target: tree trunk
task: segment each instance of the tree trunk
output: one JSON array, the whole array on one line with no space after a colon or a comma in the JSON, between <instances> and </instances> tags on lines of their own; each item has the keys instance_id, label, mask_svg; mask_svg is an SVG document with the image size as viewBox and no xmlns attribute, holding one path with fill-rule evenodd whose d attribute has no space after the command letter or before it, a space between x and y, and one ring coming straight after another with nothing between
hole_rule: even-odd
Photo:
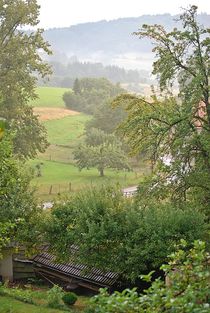
<instances>
[{"instance_id":1,"label":"tree trunk","mask_svg":"<svg viewBox=\"0 0 210 313\"><path fill-rule=\"evenodd\" d=\"M100 176L100 177L104 177L104 169L102 168L97 169L99 170Z\"/></svg>"}]
</instances>

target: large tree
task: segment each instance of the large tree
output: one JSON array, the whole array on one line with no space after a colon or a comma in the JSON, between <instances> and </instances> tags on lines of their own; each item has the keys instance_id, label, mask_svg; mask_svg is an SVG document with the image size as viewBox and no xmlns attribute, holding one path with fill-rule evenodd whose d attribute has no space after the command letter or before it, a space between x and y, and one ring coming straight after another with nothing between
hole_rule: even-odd
<instances>
[{"instance_id":1,"label":"large tree","mask_svg":"<svg viewBox=\"0 0 210 313\"><path fill-rule=\"evenodd\" d=\"M11 242L24 243L32 247L38 243L37 239L39 223L39 217L41 213L41 210L36 203L33 191L30 186L30 181L32 177L32 174L30 170L26 168L24 163L16 158L13 153L13 150L11 134L9 134L7 130L1 140L0 138L0 213L0 258L1 256L1 249L3 248Z\"/></svg>"},{"instance_id":2,"label":"large tree","mask_svg":"<svg viewBox=\"0 0 210 313\"><path fill-rule=\"evenodd\" d=\"M78 146L74 151L74 158L76 162L77 167L81 170L85 168L89 169L94 167L98 169L100 176L103 177L104 175L104 170L107 168L111 168L117 170L130 170L130 166L129 166L127 158L124 151L122 150L122 146L115 136L111 134L107 134L99 129L92 128L88 131L85 139L85 143Z\"/></svg>"},{"instance_id":3,"label":"large tree","mask_svg":"<svg viewBox=\"0 0 210 313\"><path fill-rule=\"evenodd\" d=\"M30 98L35 98L35 88L38 75L45 76L50 73L49 66L43 62L40 56L40 50L50 54L49 45L42 39L42 30L38 29L35 31L30 30L26 32L25 28L32 28L37 26L38 22L39 7L36 0L27 1L21 0L1 0L0 3L0 116L5 118L8 122L11 129L15 132L14 141L14 152L23 158L34 157L38 151L43 152L47 145L46 134L44 128L39 122L36 116L33 115L33 109L26 104Z\"/></svg>"},{"instance_id":4,"label":"large tree","mask_svg":"<svg viewBox=\"0 0 210 313\"><path fill-rule=\"evenodd\" d=\"M162 93L159 97L154 92L153 97L149 100L132 95L126 95L116 99L116 103L127 103L128 117L122 127L123 132L134 152L145 151L156 167L156 181L153 188L149 187L148 192L152 191L163 186L160 193L161 197L168 190L171 196L182 201L190 198L197 201L201 204L208 206L210 195L210 115L209 88L210 63L209 58L210 46L209 29L204 29L196 20L197 6L192 6L179 17L183 27L179 30L175 28L169 33L161 25L145 25L135 34L141 38L150 38L154 45L153 51L157 54L153 72L157 76ZM171 94L174 86L178 91L177 95Z\"/></svg>"}]
</instances>

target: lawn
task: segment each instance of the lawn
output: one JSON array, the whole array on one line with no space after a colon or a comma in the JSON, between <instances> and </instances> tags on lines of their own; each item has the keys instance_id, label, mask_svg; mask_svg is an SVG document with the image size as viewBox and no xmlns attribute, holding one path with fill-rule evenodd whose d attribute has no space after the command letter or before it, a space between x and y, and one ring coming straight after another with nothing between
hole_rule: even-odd
<instances>
[{"instance_id":1,"label":"lawn","mask_svg":"<svg viewBox=\"0 0 210 313\"><path fill-rule=\"evenodd\" d=\"M14 299L10 297L4 296L0 296L0 313L63 313L67 311L63 311L49 308L41 306L37 306L29 304L24 303Z\"/></svg>"},{"instance_id":2,"label":"lawn","mask_svg":"<svg viewBox=\"0 0 210 313\"><path fill-rule=\"evenodd\" d=\"M36 173L36 165L41 163L41 168L42 176L33 179L32 184L36 186L38 196L42 199L51 199L53 195L79 190L85 187L93 185L112 183L118 183L123 187L132 186L138 184L142 176L144 170L147 170L142 167L137 173L132 172L128 173L121 171L120 173L113 170L105 170L105 177L99 177L97 169L84 170L81 172L74 166L73 151L74 147L82 141L82 136L84 132L85 124L92 117L81 113L76 115L71 115L62 117L55 112L53 119L48 120L44 119L42 121L47 130L48 138L50 145L43 154L39 154L36 160L29 161L30 165L35 168L35 175ZM35 100L32 104L36 107L43 108L41 109L50 108L56 110L55 108L62 110L64 109L64 104L62 98L64 92L69 90L65 88L39 87L37 89L40 99ZM49 118L51 117L50 112L48 112Z\"/></svg>"},{"instance_id":3,"label":"lawn","mask_svg":"<svg viewBox=\"0 0 210 313\"><path fill-rule=\"evenodd\" d=\"M22 289L20 287L12 288L5 287L1 287L0 302L0 313L62 313L66 312L79 313L83 312L85 307L87 306L90 298L85 296L79 296L76 302L70 309L63 304L62 300L57 304L61 307L55 309L48 307L48 297L47 292L50 288L39 288L39 290L34 290L30 288ZM27 302L31 302L30 304Z\"/></svg>"},{"instance_id":4,"label":"lawn","mask_svg":"<svg viewBox=\"0 0 210 313\"><path fill-rule=\"evenodd\" d=\"M63 94L67 91L69 91L71 90L67 88L49 87L37 87L36 90L36 92L39 98L32 101L29 104L33 106L34 107L50 107L54 108L56 107L60 108L64 108L65 106L64 102L62 98Z\"/></svg>"},{"instance_id":5,"label":"lawn","mask_svg":"<svg viewBox=\"0 0 210 313\"><path fill-rule=\"evenodd\" d=\"M84 128L85 124L90 118L88 115L82 114L78 114L80 115L68 116L61 119L57 119L51 120L44 122L44 124L47 130L48 136L48 140L51 144L64 145L73 145L71 144L75 142L75 140L79 139L84 132Z\"/></svg>"},{"instance_id":6,"label":"lawn","mask_svg":"<svg viewBox=\"0 0 210 313\"><path fill-rule=\"evenodd\" d=\"M51 188L51 194L54 195L61 193L65 193L79 190L85 187L90 186L97 186L101 184L118 184L123 187L128 186L132 186L138 184L142 176L142 172L125 172L121 171L119 172L112 170L105 170L105 177L100 177L98 173L97 169L83 170L79 172L78 168L71 164L35 159L37 160L30 161L30 165L35 169L35 164L41 163L41 168L42 176L38 177L33 180L33 185L36 186L39 195L49 195Z\"/></svg>"}]
</instances>

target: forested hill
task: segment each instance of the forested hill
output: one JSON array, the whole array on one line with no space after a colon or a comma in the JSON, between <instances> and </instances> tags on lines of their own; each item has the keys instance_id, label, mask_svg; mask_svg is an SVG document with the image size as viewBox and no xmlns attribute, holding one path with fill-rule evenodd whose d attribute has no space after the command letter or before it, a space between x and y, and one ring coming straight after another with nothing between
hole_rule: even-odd
<instances>
[{"instance_id":1,"label":"forested hill","mask_svg":"<svg viewBox=\"0 0 210 313\"><path fill-rule=\"evenodd\" d=\"M46 30L44 36L50 43L55 51L59 52L68 56L75 55L81 59L100 61L105 64L109 64L113 57L119 56L117 62L111 62L123 66L123 62L120 63L120 56L125 58L125 55L129 53L137 54L146 54L151 52L151 44L146 40L140 40L135 36L132 35L133 32L138 30L142 24L162 24L168 29L169 29L176 25L174 20L178 16L172 16L169 14L165 14L161 15L145 15L135 18L121 18L116 20L108 21L103 20L103 21L80 24L65 28L57 28ZM199 14L199 21L206 26L210 26L210 15L204 14ZM131 69L131 64L127 66ZM64 55L62 55L63 61L64 59ZM135 60L139 57L135 56Z\"/></svg>"}]
</instances>

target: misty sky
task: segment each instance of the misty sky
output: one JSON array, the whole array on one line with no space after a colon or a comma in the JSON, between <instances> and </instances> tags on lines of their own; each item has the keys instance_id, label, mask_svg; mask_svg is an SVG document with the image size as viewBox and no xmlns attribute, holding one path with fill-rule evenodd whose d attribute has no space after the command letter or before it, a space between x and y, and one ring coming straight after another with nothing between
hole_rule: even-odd
<instances>
[{"instance_id":1,"label":"misty sky","mask_svg":"<svg viewBox=\"0 0 210 313\"><path fill-rule=\"evenodd\" d=\"M40 27L46 28L59 27L67 27L75 24L94 21L104 20L110 20L122 17L136 17L145 14L155 14L168 13L175 14L180 13L182 7L186 8L190 4L194 4L198 6L200 12L205 12L210 14L210 0L132 0L36 0L41 5L40 18Z\"/></svg>"}]
</instances>

